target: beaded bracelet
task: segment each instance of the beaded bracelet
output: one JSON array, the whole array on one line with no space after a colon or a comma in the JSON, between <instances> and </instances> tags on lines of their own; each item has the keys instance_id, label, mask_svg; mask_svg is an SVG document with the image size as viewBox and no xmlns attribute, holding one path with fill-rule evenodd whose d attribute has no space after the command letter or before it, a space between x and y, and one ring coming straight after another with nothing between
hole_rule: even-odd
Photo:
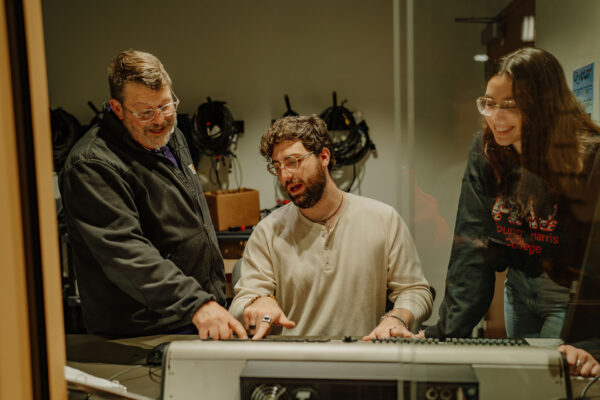
<instances>
[{"instance_id":1,"label":"beaded bracelet","mask_svg":"<svg viewBox=\"0 0 600 400\"><path fill-rule=\"evenodd\" d=\"M261 295L258 295L254 297L245 305L244 309L251 305L252 304L260 298L264 296ZM276 300L275 296L271 294L268 295L264 297L268 297L273 299Z\"/></svg>"},{"instance_id":2,"label":"beaded bracelet","mask_svg":"<svg viewBox=\"0 0 600 400\"><path fill-rule=\"evenodd\" d=\"M410 329L406 320L401 317L400 316L390 312L383 314L382 317L381 316L380 321L386 318L394 318L400 321L404 326L407 330L411 330Z\"/></svg>"}]
</instances>

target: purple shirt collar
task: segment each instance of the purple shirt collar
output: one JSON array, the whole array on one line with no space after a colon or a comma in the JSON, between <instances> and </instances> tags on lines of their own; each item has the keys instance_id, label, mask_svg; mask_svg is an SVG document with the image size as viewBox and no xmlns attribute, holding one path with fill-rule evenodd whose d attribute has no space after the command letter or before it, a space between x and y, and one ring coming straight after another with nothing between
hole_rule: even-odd
<instances>
[{"instance_id":1,"label":"purple shirt collar","mask_svg":"<svg viewBox=\"0 0 600 400\"><path fill-rule=\"evenodd\" d=\"M179 168L179 164L178 162L171 151L168 145L166 145L158 149L154 149L153 151L167 158L175 167Z\"/></svg>"}]
</instances>

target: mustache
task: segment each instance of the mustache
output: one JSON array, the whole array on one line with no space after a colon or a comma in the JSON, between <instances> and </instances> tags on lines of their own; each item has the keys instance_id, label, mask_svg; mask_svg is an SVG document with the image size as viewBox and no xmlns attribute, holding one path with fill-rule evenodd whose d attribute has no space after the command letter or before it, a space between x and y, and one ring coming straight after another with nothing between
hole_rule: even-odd
<instances>
[{"instance_id":1,"label":"mustache","mask_svg":"<svg viewBox=\"0 0 600 400\"><path fill-rule=\"evenodd\" d=\"M287 189L290 185L297 184L301 184L303 183L300 179L294 178L295 179L291 179L285 182L285 186L283 186Z\"/></svg>"},{"instance_id":2,"label":"mustache","mask_svg":"<svg viewBox=\"0 0 600 400\"><path fill-rule=\"evenodd\" d=\"M168 121L163 121L163 123L159 124L153 124L149 126L146 127L147 130L154 130L163 129L168 127L172 125L172 123Z\"/></svg>"},{"instance_id":3,"label":"mustache","mask_svg":"<svg viewBox=\"0 0 600 400\"><path fill-rule=\"evenodd\" d=\"M170 128L171 133L172 133L177 125L177 118L165 118L160 124L158 123L153 123L150 125L143 128L147 131L152 130L156 130L161 129Z\"/></svg>"}]
</instances>

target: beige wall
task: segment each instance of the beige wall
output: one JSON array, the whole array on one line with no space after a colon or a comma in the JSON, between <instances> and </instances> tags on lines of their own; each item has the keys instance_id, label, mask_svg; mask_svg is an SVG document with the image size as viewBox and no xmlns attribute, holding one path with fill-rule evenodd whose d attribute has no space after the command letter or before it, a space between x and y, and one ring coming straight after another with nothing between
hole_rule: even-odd
<instances>
[{"instance_id":1,"label":"beige wall","mask_svg":"<svg viewBox=\"0 0 600 400\"><path fill-rule=\"evenodd\" d=\"M370 127L379 157L367 160L362 187L363 193L392 204L396 203L394 184L382 184L381 177L387 177L396 154L390 144L393 137L392 44L392 1L363 2L359 0L324 2L316 0L297 2L274 0L255 2L231 1L178 1L174 2L133 0L123 1L84 2L65 0L48 0L43 2L51 107L61 106L87 124L93 115L86 102L91 99L97 106L108 99L106 68L111 58L119 51L130 47L153 52L163 61L174 82L174 88L181 101L181 112L192 113L209 96L214 100L224 100L236 119L245 121L245 133L240 137L236 153L243 167L243 186L259 189L261 208L275 206L274 179L265 171L265 164L258 152L259 137L269 126L271 119L281 116L286 111L283 95L289 94L293 109L302 114L319 113L331 105L331 92L337 91L339 100L348 99L347 107L362 112ZM207 175L206 164L201 163L203 175Z\"/></svg>"},{"instance_id":2,"label":"beige wall","mask_svg":"<svg viewBox=\"0 0 600 400\"><path fill-rule=\"evenodd\" d=\"M555 55L562 64L569 86L572 87L573 70L593 62L594 66L594 103L592 119L599 122L599 105L600 87L598 83L600 74L600 42L597 38L600 33L600 26L598 22L600 18L600 2L593 0L579 0L575 2L566 2L558 0L543 0L536 2L536 46L544 49Z\"/></svg>"}]
</instances>

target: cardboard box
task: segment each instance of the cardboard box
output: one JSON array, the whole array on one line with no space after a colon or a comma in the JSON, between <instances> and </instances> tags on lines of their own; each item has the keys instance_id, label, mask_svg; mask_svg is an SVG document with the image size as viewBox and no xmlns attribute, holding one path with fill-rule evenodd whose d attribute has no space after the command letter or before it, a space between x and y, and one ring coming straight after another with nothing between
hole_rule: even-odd
<instances>
[{"instance_id":1,"label":"cardboard box","mask_svg":"<svg viewBox=\"0 0 600 400\"><path fill-rule=\"evenodd\" d=\"M242 188L236 189L204 193L208 204L213 224L217 231L223 231L232 228L239 228L243 226L247 227L256 225L260 220L259 192L253 189Z\"/></svg>"},{"instance_id":2,"label":"cardboard box","mask_svg":"<svg viewBox=\"0 0 600 400\"><path fill-rule=\"evenodd\" d=\"M219 240L219 249L224 259L237 259L242 258L246 242L247 241L234 241L226 240L228 241Z\"/></svg>"}]
</instances>

